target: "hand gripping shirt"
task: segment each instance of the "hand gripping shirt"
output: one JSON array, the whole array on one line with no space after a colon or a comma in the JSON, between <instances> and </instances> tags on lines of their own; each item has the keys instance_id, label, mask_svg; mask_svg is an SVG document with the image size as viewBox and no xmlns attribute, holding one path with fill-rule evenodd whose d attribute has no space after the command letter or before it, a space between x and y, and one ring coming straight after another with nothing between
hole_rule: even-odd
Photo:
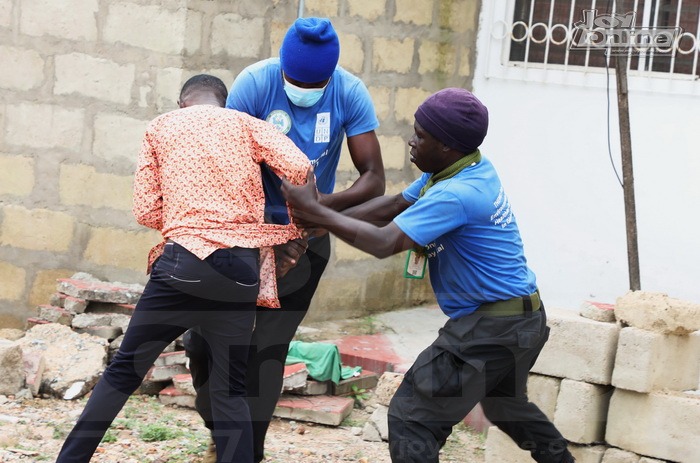
<instances>
[{"instance_id":1,"label":"hand gripping shirt","mask_svg":"<svg viewBox=\"0 0 700 463\"><path fill-rule=\"evenodd\" d=\"M261 248L261 269L258 305L280 307L277 299L274 254L270 247L300 237L300 231L293 225L264 224L264 197L260 167L263 162L273 171L298 185L305 183L309 162L292 141L280 134L272 125L243 113L209 105L198 105L169 112L154 119L146 129L135 175L133 213L140 224L160 231L164 239L171 239L203 260L217 249L236 247ZM163 250L164 242L151 249L148 269Z\"/></svg>"},{"instance_id":2,"label":"hand gripping shirt","mask_svg":"<svg viewBox=\"0 0 700 463\"><path fill-rule=\"evenodd\" d=\"M413 204L393 220L397 226L416 243L427 248L429 271L432 286L441 309L451 318L455 319L471 313L482 304L532 294L536 289L535 274L528 268L523 249L523 244L511 206L492 163L483 157L480 163L464 169L452 178L436 183L419 199L419 193L431 174L424 174L403 192L404 198Z\"/></svg>"},{"instance_id":3,"label":"hand gripping shirt","mask_svg":"<svg viewBox=\"0 0 700 463\"><path fill-rule=\"evenodd\" d=\"M369 92L361 80L338 66L333 73L321 99L313 106L306 108L296 106L289 101L283 87L283 78L279 58L271 58L256 63L244 69L235 80L228 95L226 107L244 112L273 124L293 141L309 159L313 163L318 191L325 194L332 193L335 185L336 171L340 157L344 136L350 137L375 130L379 125ZM263 170L267 206L276 223L288 223L288 218L284 200L280 190L280 179Z\"/></svg>"}]
</instances>

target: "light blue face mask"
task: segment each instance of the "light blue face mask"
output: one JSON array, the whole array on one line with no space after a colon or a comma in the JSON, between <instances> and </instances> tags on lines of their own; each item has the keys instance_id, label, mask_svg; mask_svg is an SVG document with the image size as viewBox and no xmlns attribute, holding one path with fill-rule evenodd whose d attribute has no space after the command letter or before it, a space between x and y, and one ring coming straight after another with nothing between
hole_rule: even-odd
<instances>
[{"instance_id":1,"label":"light blue face mask","mask_svg":"<svg viewBox=\"0 0 700 463\"><path fill-rule=\"evenodd\" d=\"M306 108L315 105L321 98L328 84L321 88L301 88L290 83L284 78L284 90L287 96L292 103L297 106Z\"/></svg>"}]
</instances>

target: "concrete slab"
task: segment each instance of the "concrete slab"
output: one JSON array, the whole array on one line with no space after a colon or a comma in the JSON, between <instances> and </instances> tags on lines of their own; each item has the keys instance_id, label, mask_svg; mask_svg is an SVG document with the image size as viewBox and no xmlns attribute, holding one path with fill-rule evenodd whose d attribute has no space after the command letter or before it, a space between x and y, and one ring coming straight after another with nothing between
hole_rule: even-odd
<instances>
[{"instance_id":1,"label":"concrete slab","mask_svg":"<svg viewBox=\"0 0 700 463\"><path fill-rule=\"evenodd\" d=\"M189 370L183 365L175 364L173 365L152 366L146 374L144 380L147 381L153 381L158 382L171 381L174 376L184 374L188 374Z\"/></svg>"},{"instance_id":2,"label":"concrete slab","mask_svg":"<svg viewBox=\"0 0 700 463\"><path fill-rule=\"evenodd\" d=\"M597 384L606 385L610 384L620 328L616 324L596 321L585 318L573 312L559 309L547 309L548 325L551 329L549 338L531 372L549 376L572 379Z\"/></svg>"},{"instance_id":3,"label":"concrete slab","mask_svg":"<svg viewBox=\"0 0 700 463\"><path fill-rule=\"evenodd\" d=\"M644 394L618 389L613 393L608 414L608 421L605 438L609 444L625 450L657 459L687 463L700 462L700 395L669 392L658 392Z\"/></svg>"},{"instance_id":4,"label":"concrete slab","mask_svg":"<svg viewBox=\"0 0 700 463\"><path fill-rule=\"evenodd\" d=\"M302 388L306 385L307 379L309 373L306 364L302 363L296 363L298 364L287 365L284 367L283 376L283 384L282 391L291 391L297 389Z\"/></svg>"},{"instance_id":5,"label":"concrete slab","mask_svg":"<svg viewBox=\"0 0 700 463\"><path fill-rule=\"evenodd\" d=\"M353 391L353 387L360 389L371 389L376 387L378 383L378 378L377 374L371 371L363 369L359 375L345 380L341 380L338 385L333 384L332 390L332 394L339 396L350 395Z\"/></svg>"},{"instance_id":6,"label":"concrete slab","mask_svg":"<svg viewBox=\"0 0 700 463\"><path fill-rule=\"evenodd\" d=\"M383 334L375 334L372 335L347 336L336 340L328 341L337 345L340 353L342 363L349 366L361 366L363 370L369 370L378 373L382 373L388 371L394 371L398 366L406 364L409 360L405 357L397 355L392 342L390 338Z\"/></svg>"},{"instance_id":7,"label":"concrete slab","mask_svg":"<svg viewBox=\"0 0 700 463\"><path fill-rule=\"evenodd\" d=\"M172 405L195 409L195 396L184 393L173 386L170 386L160 391L159 396L159 400L166 405Z\"/></svg>"},{"instance_id":8,"label":"concrete slab","mask_svg":"<svg viewBox=\"0 0 700 463\"><path fill-rule=\"evenodd\" d=\"M295 389L292 391L294 394L311 396L318 395L328 395L330 391L330 385L333 382L329 381L320 382L313 380L307 380L303 387Z\"/></svg>"},{"instance_id":9,"label":"concrete slab","mask_svg":"<svg viewBox=\"0 0 700 463\"><path fill-rule=\"evenodd\" d=\"M283 395L279 400L274 412L274 416L282 418L305 421L334 426L340 425L345 418L351 413L354 405L354 400L351 398L332 396L293 396Z\"/></svg>"},{"instance_id":10,"label":"concrete slab","mask_svg":"<svg viewBox=\"0 0 700 463\"><path fill-rule=\"evenodd\" d=\"M187 363L187 359L185 351L177 351L173 352L165 352L159 355L159 356L154 363L155 366L186 365Z\"/></svg>"}]
</instances>

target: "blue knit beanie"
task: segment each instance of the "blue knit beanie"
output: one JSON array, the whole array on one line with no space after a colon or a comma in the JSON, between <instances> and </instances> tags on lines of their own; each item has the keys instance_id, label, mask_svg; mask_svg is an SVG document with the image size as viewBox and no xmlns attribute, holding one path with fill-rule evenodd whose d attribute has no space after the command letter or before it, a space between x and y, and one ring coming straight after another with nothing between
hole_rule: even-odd
<instances>
[{"instance_id":1,"label":"blue knit beanie","mask_svg":"<svg viewBox=\"0 0 700 463\"><path fill-rule=\"evenodd\" d=\"M329 19L312 17L297 19L292 25L287 32L280 49L280 58L282 69L287 76L295 80L305 83L314 83L324 81L332 75L338 62L340 49L338 37Z\"/></svg>"}]
</instances>

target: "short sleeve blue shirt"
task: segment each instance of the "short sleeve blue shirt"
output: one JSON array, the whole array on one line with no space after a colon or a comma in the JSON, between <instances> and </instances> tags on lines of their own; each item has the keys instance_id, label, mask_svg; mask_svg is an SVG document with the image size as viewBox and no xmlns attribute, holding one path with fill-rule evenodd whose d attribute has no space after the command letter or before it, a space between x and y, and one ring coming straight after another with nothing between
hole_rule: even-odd
<instances>
[{"instance_id":1,"label":"short sleeve blue shirt","mask_svg":"<svg viewBox=\"0 0 700 463\"><path fill-rule=\"evenodd\" d=\"M427 248L431 284L441 309L451 318L458 318L471 313L484 303L508 299L533 293L536 289L535 275L528 267L524 254L522 241L510 203L493 166L489 160L483 157L481 162L465 169L452 178L436 183L419 199L419 193L430 175L424 174L403 192L404 198L413 204L393 220L397 226L416 243Z\"/></svg>"},{"instance_id":2,"label":"short sleeve blue shirt","mask_svg":"<svg viewBox=\"0 0 700 463\"><path fill-rule=\"evenodd\" d=\"M296 145L307 155L314 167L318 190L324 194L332 193L335 185L336 171L340 157L344 136L350 137L375 130L379 125L369 92L361 80L337 65L320 101L313 106L306 108L296 106L289 101L283 88L283 79L279 58L271 58L256 63L244 69L235 80L227 98L226 107L244 112L272 123L293 140ZM275 222L286 223L286 207L279 188L280 182L270 171L263 172L268 210L272 208Z\"/></svg>"}]
</instances>

